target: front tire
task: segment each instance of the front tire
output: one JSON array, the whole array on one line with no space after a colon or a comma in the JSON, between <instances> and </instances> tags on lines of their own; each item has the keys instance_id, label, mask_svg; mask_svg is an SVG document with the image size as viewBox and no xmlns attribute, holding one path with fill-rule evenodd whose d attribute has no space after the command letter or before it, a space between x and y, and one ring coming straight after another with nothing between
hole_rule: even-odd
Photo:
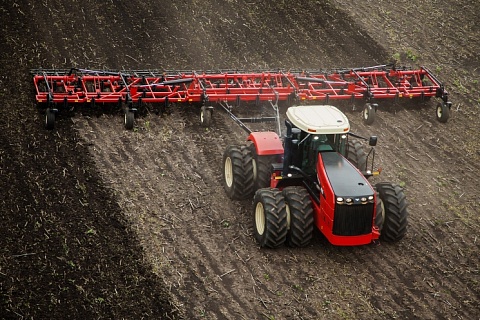
<instances>
[{"instance_id":1,"label":"front tire","mask_svg":"<svg viewBox=\"0 0 480 320\"><path fill-rule=\"evenodd\" d=\"M285 202L280 190L272 188L259 189L255 194L254 201L254 232L255 238L261 247L276 248L280 246L285 242L287 234L287 214Z\"/></svg>"},{"instance_id":2,"label":"front tire","mask_svg":"<svg viewBox=\"0 0 480 320\"><path fill-rule=\"evenodd\" d=\"M313 235L313 210L312 205L308 191L304 187L287 187L283 189L283 195L286 203L287 215L287 229L286 244L291 247L306 247L310 242Z\"/></svg>"},{"instance_id":3,"label":"front tire","mask_svg":"<svg viewBox=\"0 0 480 320\"><path fill-rule=\"evenodd\" d=\"M375 224L379 230L380 234L382 232L385 219L385 211L384 206L379 194L377 192L376 201L376 209Z\"/></svg>"},{"instance_id":4,"label":"front tire","mask_svg":"<svg viewBox=\"0 0 480 320\"><path fill-rule=\"evenodd\" d=\"M348 143L348 150L347 159L356 167L361 171L365 171L366 169L367 156L364 149L362 144L357 140L353 139L355 140L349 140Z\"/></svg>"},{"instance_id":5,"label":"front tire","mask_svg":"<svg viewBox=\"0 0 480 320\"><path fill-rule=\"evenodd\" d=\"M381 231L380 239L390 242L394 242L403 238L406 233L408 225L408 212L407 208L408 204L402 188L396 184L386 183L378 183L376 186L377 191L383 204L383 210L384 222Z\"/></svg>"}]
</instances>

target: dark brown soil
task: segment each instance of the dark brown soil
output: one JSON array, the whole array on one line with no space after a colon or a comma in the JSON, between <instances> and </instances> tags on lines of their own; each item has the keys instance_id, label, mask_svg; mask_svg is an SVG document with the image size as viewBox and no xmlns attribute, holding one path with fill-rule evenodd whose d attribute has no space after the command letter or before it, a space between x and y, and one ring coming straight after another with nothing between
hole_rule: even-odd
<instances>
[{"instance_id":1,"label":"dark brown soil","mask_svg":"<svg viewBox=\"0 0 480 320\"><path fill-rule=\"evenodd\" d=\"M177 1L154 4L150 1L41 1L23 0L0 5L0 96L3 111L0 120L0 240L0 315L8 319L120 318L179 319L480 319L479 199L477 177L480 171L480 87L480 57L479 2L464 0L433 1L362 1L353 5L351 1ZM197 107L173 104L162 116L147 112L137 118L134 131L123 131L121 113L76 112L59 118L54 131L43 130L43 117L33 104L31 68L162 69L234 69L358 67L391 62L428 67L445 82L453 103L450 121L444 125L435 120L435 100L422 104L408 100L396 106L389 101L381 102L376 121L370 128L363 124L359 113L345 109L356 133L379 136L376 164L384 169L380 180L402 183L410 204L410 226L406 238L395 244L380 243L359 247L332 247L318 232L309 248L299 249L260 250L254 241L251 228L251 201L230 201L221 186L221 157L226 145L243 141L246 135L222 111L215 112L211 129L200 127Z\"/></svg>"}]
</instances>

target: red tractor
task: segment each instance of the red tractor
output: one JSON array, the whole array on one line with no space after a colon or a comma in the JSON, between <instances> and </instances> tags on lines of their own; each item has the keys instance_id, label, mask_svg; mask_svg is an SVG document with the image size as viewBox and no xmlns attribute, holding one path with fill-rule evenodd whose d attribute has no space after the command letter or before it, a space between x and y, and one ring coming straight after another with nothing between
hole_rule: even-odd
<instances>
[{"instance_id":1,"label":"red tractor","mask_svg":"<svg viewBox=\"0 0 480 320\"><path fill-rule=\"evenodd\" d=\"M349 132L350 127L347 117L335 107L324 105L306 105L287 108L286 135L283 142L275 132L251 132L247 139L248 143L240 146L232 145L225 150L223 158L224 189L231 199L245 199L254 195L254 231L255 237L261 247L275 248L285 243L293 247L305 247L312 238L315 225L333 245L349 246L370 244L374 240L397 241L404 237L407 229L407 202L402 187L391 183L377 183L374 187L369 183L368 178L380 172L367 169L368 158L372 156L372 170L377 139L374 135L368 139L371 150L367 154L358 140L349 138L366 139Z\"/></svg>"}]
</instances>

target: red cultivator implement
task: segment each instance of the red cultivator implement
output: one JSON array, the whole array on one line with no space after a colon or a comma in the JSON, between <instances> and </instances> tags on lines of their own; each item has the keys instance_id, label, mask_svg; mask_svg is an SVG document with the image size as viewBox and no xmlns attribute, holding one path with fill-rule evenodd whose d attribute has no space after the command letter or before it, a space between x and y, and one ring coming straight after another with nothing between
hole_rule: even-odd
<instances>
[{"instance_id":1,"label":"red cultivator implement","mask_svg":"<svg viewBox=\"0 0 480 320\"><path fill-rule=\"evenodd\" d=\"M368 124L373 123L379 100L394 99L397 103L401 98L418 99L423 102L433 97L442 98L437 107L436 118L442 122L447 122L451 104L448 100L448 94L441 82L425 67L418 69L396 68L391 64L371 67L344 70L322 71L274 71L252 72L232 71L206 72L200 73L189 71L153 71L137 70L120 72L100 71L73 68L69 70L50 70L42 69L32 70L37 104L46 110L45 124L47 129L53 129L57 112L74 107L89 108L99 105L117 105L125 110L125 128L133 129L135 111L144 103L157 104L164 107L171 103L194 104L201 107L201 120L203 125L210 125L211 110L216 106L221 106L231 115L234 120L238 119L231 112L232 106L247 103L261 104L267 102L276 107L278 102L285 102L288 106L312 102L326 104L341 100L350 101L353 107L357 100L366 102L363 109L364 121Z\"/></svg>"}]
</instances>

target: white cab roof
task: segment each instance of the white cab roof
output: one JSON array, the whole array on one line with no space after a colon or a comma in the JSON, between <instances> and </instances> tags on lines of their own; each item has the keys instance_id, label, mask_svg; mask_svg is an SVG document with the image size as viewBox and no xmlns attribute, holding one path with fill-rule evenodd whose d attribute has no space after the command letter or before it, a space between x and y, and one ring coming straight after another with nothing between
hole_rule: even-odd
<instances>
[{"instance_id":1,"label":"white cab roof","mask_svg":"<svg viewBox=\"0 0 480 320\"><path fill-rule=\"evenodd\" d=\"M333 106L329 105L304 105L300 106L293 106L287 109L286 115L293 125L303 131L314 134L332 134L345 133L349 132L350 128L349 122L347 118L340 110Z\"/></svg>"}]
</instances>

